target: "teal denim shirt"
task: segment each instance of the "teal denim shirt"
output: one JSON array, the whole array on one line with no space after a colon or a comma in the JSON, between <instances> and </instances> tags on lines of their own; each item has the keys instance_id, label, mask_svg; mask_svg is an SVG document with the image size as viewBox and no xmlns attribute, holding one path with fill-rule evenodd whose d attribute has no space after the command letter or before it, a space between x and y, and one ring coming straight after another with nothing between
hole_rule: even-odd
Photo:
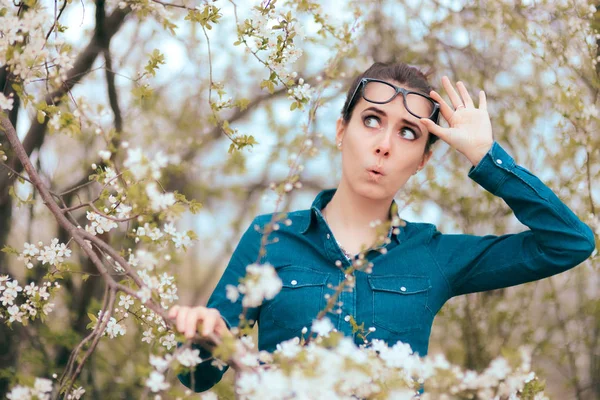
<instances>
[{"instance_id":1,"label":"teal denim shirt","mask_svg":"<svg viewBox=\"0 0 600 400\"><path fill-rule=\"evenodd\" d=\"M384 339L390 346L399 340L409 344L421 357L427 354L431 327L435 316L447 300L454 296L508 287L548 277L577 266L591 255L595 247L594 233L541 181L516 161L495 141L490 150L475 167L470 168L468 176L492 194L501 197L513 211L516 217L530 229L519 233L496 235L443 234L432 224L405 221L406 225L391 235L391 242L385 245L387 253L371 249L365 258L373 263L372 273L354 271L355 287L350 291L343 291L340 296L342 314L328 314L336 330L353 337L348 316L353 316L359 325L364 322L365 328L376 327L368 339ZM345 268L352 264L338 246L321 212L337 189L328 189L320 192L313 201L311 208L287 213L292 225L279 223L279 230L270 233L265 255L259 261L273 264L283 283L282 291L272 299L247 312L247 318L258 323L258 349L273 352L279 342L301 335L302 328L311 326L312 320L325 305L324 294L333 292L328 283L334 287L342 282L344 275L335 262L339 260ZM273 214L264 214L256 217L243 235L206 306L218 309L230 328L237 326L242 307L240 298L235 304L226 298L225 285L237 285L238 279L244 276L246 266L257 261L261 238L260 229L271 220ZM195 392L207 390L220 380L227 367L221 371L208 360L198 365L194 371ZM180 381L191 389L191 373L177 375ZM201 351L200 355L204 360L211 354L195 344ZM358 346L362 341L355 333L354 340Z\"/></svg>"}]
</instances>

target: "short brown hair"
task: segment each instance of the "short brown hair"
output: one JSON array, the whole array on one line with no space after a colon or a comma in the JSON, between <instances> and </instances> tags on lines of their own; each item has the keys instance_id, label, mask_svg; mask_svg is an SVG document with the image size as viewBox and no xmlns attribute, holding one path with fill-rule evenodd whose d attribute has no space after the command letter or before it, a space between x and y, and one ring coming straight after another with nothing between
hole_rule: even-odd
<instances>
[{"instance_id":1,"label":"short brown hair","mask_svg":"<svg viewBox=\"0 0 600 400\"><path fill-rule=\"evenodd\" d=\"M386 80L393 80L414 90L419 91L428 95L432 89L428 82L428 77L434 72L430 70L425 73L416 68L400 62L394 63L389 63L375 62L366 70L355 78L347 93L346 100L342 109L342 115L344 123L348 124L351 119L353 110L360 98L357 94L352 101L352 104L348 104L352 95L360 83L361 79L365 77ZM427 153L431 147L439 138L430 132L424 153Z\"/></svg>"}]
</instances>

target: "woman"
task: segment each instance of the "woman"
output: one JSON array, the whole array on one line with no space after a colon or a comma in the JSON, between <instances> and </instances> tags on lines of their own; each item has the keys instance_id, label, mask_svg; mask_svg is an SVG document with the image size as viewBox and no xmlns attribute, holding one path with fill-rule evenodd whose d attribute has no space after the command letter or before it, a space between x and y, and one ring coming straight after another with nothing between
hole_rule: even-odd
<instances>
[{"instance_id":1,"label":"woman","mask_svg":"<svg viewBox=\"0 0 600 400\"><path fill-rule=\"evenodd\" d=\"M233 304L226 296L226 285L237 285L247 265L258 261L272 263L284 284L281 292L258 307L247 310L246 316L251 325L259 323L259 350L274 351L278 342L302 335L302 328L308 326L326 303L324 296L345 280L351 280L350 290L341 291L338 308L327 315L337 330L355 338L357 345L363 342L360 336L352 333L351 319L373 329L368 338L384 339L390 346L399 340L409 344L421 357L427 354L430 331L434 317L448 299L454 296L512 286L548 277L577 266L591 255L595 247L593 232L537 177L521 166L494 140L484 92L479 92L479 105L475 106L463 83L458 82L455 89L447 77L441 79L452 105L448 105L429 85L425 76L415 68L402 64L375 63L355 80L348 92L342 115L337 121L336 142L342 154L342 176L338 188L320 191L310 209L287 213L292 225L282 225L273 234L278 240L266 247L266 254L259 258L261 234L255 227L261 228L271 220L272 214L257 216L242 237L222 277L205 307L174 306L169 313L176 321L177 329L191 339L202 322L202 334L228 335L231 328L237 326L242 308L240 299ZM467 175L491 193L502 198L529 230L515 234L493 235L442 234L433 224L408 222L390 230L383 244L369 224L374 220L387 221L397 220L394 196L410 177L425 166L432 154L431 146L439 137L464 155L473 164ZM193 390L202 392L213 386L225 372L205 361L195 369ZM344 274L363 246L371 248L364 254L367 270ZM178 375L184 385L191 387L190 373ZM439 112L448 123L450 128L442 128L437 124ZM201 358L207 358L211 354L201 348Z\"/></svg>"}]
</instances>

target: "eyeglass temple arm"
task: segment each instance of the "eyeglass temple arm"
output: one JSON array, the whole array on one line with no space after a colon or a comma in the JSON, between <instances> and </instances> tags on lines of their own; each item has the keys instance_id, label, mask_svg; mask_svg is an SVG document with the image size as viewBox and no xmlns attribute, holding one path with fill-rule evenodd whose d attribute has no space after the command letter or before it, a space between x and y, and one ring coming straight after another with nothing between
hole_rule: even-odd
<instances>
[{"instance_id":1,"label":"eyeglass temple arm","mask_svg":"<svg viewBox=\"0 0 600 400\"><path fill-rule=\"evenodd\" d=\"M364 78L363 78L356 87L349 101L345 110L343 110L343 115L347 114L348 110L353 102L357 92L364 82Z\"/></svg>"}]
</instances>

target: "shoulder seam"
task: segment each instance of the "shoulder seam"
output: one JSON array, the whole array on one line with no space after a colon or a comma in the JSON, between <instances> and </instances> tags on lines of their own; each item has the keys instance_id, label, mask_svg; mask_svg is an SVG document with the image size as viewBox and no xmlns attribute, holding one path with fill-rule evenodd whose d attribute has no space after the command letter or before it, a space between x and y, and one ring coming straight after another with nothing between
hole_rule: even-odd
<instances>
[{"instance_id":1,"label":"shoulder seam","mask_svg":"<svg viewBox=\"0 0 600 400\"><path fill-rule=\"evenodd\" d=\"M437 227L433 224L429 224L430 226L431 233L432 233L428 241L424 247L426 248L432 259L438 269L444 280L448 288L449 296L449 298L453 297L454 293L452 288L446 275L443 271L443 270L439 264L438 261L432 252L429 245L433 237L433 233L437 230ZM442 234L441 231L440 234Z\"/></svg>"}]
</instances>

